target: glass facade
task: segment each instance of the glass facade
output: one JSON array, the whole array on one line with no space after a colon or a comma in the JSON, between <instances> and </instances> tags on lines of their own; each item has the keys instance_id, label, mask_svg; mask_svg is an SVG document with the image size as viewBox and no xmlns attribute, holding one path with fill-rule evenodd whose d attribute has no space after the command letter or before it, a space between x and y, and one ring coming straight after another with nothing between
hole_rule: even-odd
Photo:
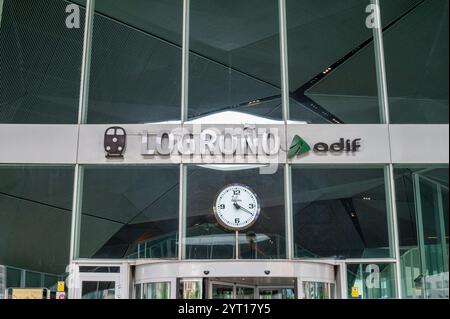
<instances>
[{"instance_id":1,"label":"glass facade","mask_svg":"<svg viewBox=\"0 0 450 319\"><path fill-rule=\"evenodd\" d=\"M214 1L204 0L191 1L190 14L190 44L189 101L188 114L189 118L196 118L219 112L224 112L233 110L281 120L281 94L280 51L278 9L278 1L270 0L252 0L238 1L218 0Z\"/></svg>"},{"instance_id":2,"label":"glass facade","mask_svg":"<svg viewBox=\"0 0 450 319\"><path fill-rule=\"evenodd\" d=\"M291 124L335 129L325 124L355 124L368 129L389 124L433 124L433 128L448 124L448 0L381 0L381 30L370 28L370 0L238 0L97 0L89 11L89 1L39 0L0 0L0 124L80 124L78 134L108 125L130 125L129 140L136 141L139 132L154 124L159 130L197 120L251 123L255 119L282 126L287 133ZM72 263L112 262L118 268L100 264L86 274L119 274L121 263L195 262L307 262L338 264L347 281L340 290L337 283L301 278L297 287L230 286L219 282L208 292L202 279L189 277L169 281L152 279L147 283L130 283L138 299L169 299L175 294L182 299L202 299L209 293L218 298L258 296L269 299L333 299L448 298L448 163L407 164L336 157L336 164L322 159L300 165L292 159L277 164L273 174L261 173L261 165L229 163L225 160L212 164L166 162L162 159L145 162L106 158L92 163L78 160L79 148L73 163L65 165L39 160L37 164L0 162L0 294L7 288L48 288L55 292L58 281L70 275L67 266ZM226 185L246 185L259 197L258 221L249 229L237 233L219 223L213 202ZM119 281L89 279L82 281L80 299L111 299L119 297ZM76 23L79 11L79 26L67 27L68 15ZM383 35L384 51L373 36ZM379 81L385 79L387 90L385 97ZM386 70L381 67L380 55L385 58ZM259 275L270 276L269 269Z\"/></svg>"},{"instance_id":3,"label":"glass facade","mask_svg":"<svg viewBox=\"0 0 450 319\"><path fill-rule=\"evenodd\" d=\"M381 123L378 95L374 45L372 32L364 23L367 16L366 7L372 2L368 0L342 1L327 0L318 2L310 1L287 0L287 15L290 91L290 113L291 119L305 122L309 124L334 124L338 123L353 124L366 124Z\"/></svg>"},{"instance_id":4,"label":"glass facade","mask_svg":"<svg viewBox=\"0 0 450 319\"><path fill-rule=\"evenodd\" d=\"M150 259L165 258L176 258L178 254L178 207L179 171L176 166L126 167L87 167L83 169L83 184L80 244L79 258L131 259L146 258Z\"/></svg>"},{"instance_id":5,"label":"glass facade","mask_svg":"<svg viewBox=\"0 0 450 319\"><path fill-rule=\"evenodd\" d=\"M448 124L449 114L449 67L448 63L449 49L448 41L449 23L449 3L445 0L424 1L414 0L391 1L387 0L380 1L383 14L388 7L395 7L396 15L386 15L391 21L384 19L383 24L387 74L391 122L397 124Z\"/></svg>"},{"instance_id":6,"label":"glass facade","mask_svg":"<svg viewBox=\"0 0 450 319\"><path fill-rule=\"evenodd\" d=\"M11 1L0 1L1 8L0 48L0 123L41 124L77 124L78 113L83 41L83 30L85 10L80 7L80 29L69 29L65 26L67 2L62 0L29 0ZM44 14L46 19L41 19Z\"/></svg>"},{"instance_id":7,"label":"glass facade","mask_svg":"<svg viewBox=\"0 0 450 319\"><path fill-rule=\"evenodd\" d=\"M6 287L25 288L46 287L56 292L56 280L66 277L66 268L69 263L70 239L74 171L73 167L21 166L0 166L0 265L6 265Z\"/></svg>"},{"instance_id":8,"label":"glass facade","mask_svg":"<svg viewBox=\"0 0 450 319\"><path fill-rule=\"evenodd\" d=\"M189 167L187 173L187 204L186 259L286 259L286 235L283 178L283 168L279 169L276 174L266 175L260 175L258 169L245 169L232 165L225 168L219 165L207 168L197 167ZM218 223L214 215L212 203L221 189L227 185L244 182L256 192L261 200L261 209L259 221L248 232L244 231L239 234L238 240L234 231L225 231ZM236 247L237 241L239 245L239 256L237 256Z\"/></svg>"},{"instance_id":9,"label":"glass facade","mask_svg":"<svg viewBox=\"0 0 450 319\"><path fill-rule=\"evenodd\" d=\"M301 258L330 258L337 259L360 258L387 258L391 256L388 220L390 215L388 212L389 206L386 199L386 188L383 168L323 168L293 167L292 174L293 210L295 256Z\"/></svg>"},{"instance_id":10,"label":"glass facade","mask_svg":"<svg viewBox=\"0 0 450 319\"><path fill-rule=\"evenodd\" d=\"M144 1L122 1L96 0L93 27L88 110L86 122L90 124L152 123L180 119L181 67L182 1L176 0Z\"/></svg>"},{"instance_id":11,"label":"glass facade","mask_svg":"<svg viewBox=\"0 0 450 319\"><path fill-rule=\"evenodd\" d=\"M397 195L397 200L401 256L401 265L404 295L410 298L449 298L448 258L449 238L448 227L449 209L448 205L449 193L449 172L448 167L423 168L417 167L398 167L395 172Z\"/></svg>"},{"instance_id":12,"label":"glass facade","mask_svg":"<svg viewBox=\"0 0 450 319\"><path fill-rule=\"evenodd\" d=\"M352 264L347 266L348 290L348 299L390 299L395 298L394 265L388 264Z\"/></svg>"}]
</instances>

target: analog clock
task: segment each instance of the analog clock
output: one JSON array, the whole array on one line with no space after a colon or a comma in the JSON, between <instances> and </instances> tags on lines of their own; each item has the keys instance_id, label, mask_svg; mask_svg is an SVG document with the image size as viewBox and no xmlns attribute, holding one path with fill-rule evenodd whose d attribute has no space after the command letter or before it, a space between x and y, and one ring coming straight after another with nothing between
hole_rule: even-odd
<instances>
[{"instance_id":1,"label":"analog clock","mask_svg":"<svg viewBox=\"0 0 450 319\"><path fill-rule=\"evenodd\" d=\"M260 210L260 206L258 198L255 192L247 186L239 184L234 184L228 186L221 190L217 196L214 207L214 211L216 218L220 224L228 230L239 231L247 229L254 225L259 218Z\"/></svg>"}]
</instances>

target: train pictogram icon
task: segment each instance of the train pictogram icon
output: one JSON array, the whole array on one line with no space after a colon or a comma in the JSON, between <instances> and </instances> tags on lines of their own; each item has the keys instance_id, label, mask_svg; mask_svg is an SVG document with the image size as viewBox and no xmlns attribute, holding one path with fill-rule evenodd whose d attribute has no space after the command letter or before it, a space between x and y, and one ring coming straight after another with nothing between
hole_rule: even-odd
<instances>
[{"instance_id":1,"label":"train pictogram icon","mask_svg":"<svg viewBox=\"0 0 450 319\"><path fill-rule=\"evenodd\" d=\"M126 146L126 133L124 129L120 127L110 127L105 131L104 142L104 148L106 152L106 158L119 158L123 159Z\"/></svg>"}]
</instances>

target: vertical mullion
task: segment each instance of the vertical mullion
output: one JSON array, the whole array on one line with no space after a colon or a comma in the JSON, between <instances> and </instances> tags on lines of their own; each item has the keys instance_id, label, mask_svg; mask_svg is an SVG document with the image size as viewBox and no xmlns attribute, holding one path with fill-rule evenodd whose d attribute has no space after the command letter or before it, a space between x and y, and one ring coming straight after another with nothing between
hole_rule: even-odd
<instances>
[{"instance_id":1,"label":"vertical mullion","mask_svg":"<svg viewBox=\"0 0 450 319\"><path fill-rule=\"evenodd\" d=\"M390 233L392 237L391 244L393 247L394 253L394 257L396 261L396 268L395 266L396 274L396 286L397 296L400 300L403 296L402 289L401 275L402 277L401 268L400 239L398 225L397 201L396 194L395 177L394 172L394 168L393 164L389 164L388 169L388 183L389 193L390 215L391 227L392 229Z\"/></svg>"},{"instance_id":2,"label":"vertical mullion","mask_svg":"<svg viewBox=\"0 0 450 319\"><path fill-rule=\"evenodd\" d=\"M186 211L186 190L187 192L186 186L187 186L186 182L187 172L185 164L180 164L179 183L179 228L178 233L179 231L178 240L178 260L182 260L186 258L186 247L185 243L186 233L186 222L187 218Z\"/></svg>"},{"instance_id":3,"label":"vertical mullion","mask_svg":"<svg viewBox=\"0 0 450 319\"><path fill-rule=\"evenodd\" d=\"M376 10L375 17L376 21L376 25L373 29L374 44L375 54L375 59L378 87L378 92L380 107L381 122L384 124L390 124L390 119L389 104L387 84L386 70L385 61L384 42L383 37L383 31L381 23L381 11L380 7L379 0L371 0L371 4L375 5Z\"/></svg>"},{"instance_id":4,"label":"vertical mullion","mask_svg":"<svg viewBox=\"0 0 450 319\"><path fill-rule=\"evenodd\" d=\"M82 196L83 174L83 168L77 163L75 167L73 193L71 229L70 261L72 264L79 256L80 226L81 218L81 208Z\"/></svg>"},{"instance_id":5,"label":"vertical mullion","mask_svg":"<svg viewBox=\"0 0 450 319\"><path fill-rule=\"evenodd\" d=\"M293 248L294 244L293 227L293 215L292 192L292 170L290 164L285 164L284 173L285 187L284 185L285 199L285 216L286 224L285 222L286 232L286 236L287 240L286 247L287 259L291 261L294 257L294 253Z\"/></svg>"},{"instance_id":6,"label":"vertical mullion","mask_svg":"<svg viewBox=\"0 0 450 319\"><path fill-rule=\"evenodd\" d=\"M95 0L87 0L86 7L83 51L82 55L81 76L79 106L78 124L81 125L86 123L86 119L88 103L89 91L90 70L91 62L91 55L93 28L95 8Z\"/></svg>"},{"instance_id":7,"label":"vertical mullion","mask_svg":"<svg viewBox=\"0 0 450 319\"><path fill-rule=\"evenodd\" d=\"M69 290L69 299L75 299L77 296L76 286L78 285L77 266L74 261L79 257L79 250L81 214L81 199L83 170L78 162L78 158L75 166L72 205L72 212L70 242L70 258L69 275L71 279ZM85 19L83 47L82 55L81 74L79 98L78 119L78 144L79 146L79 136L81 125L85 123L86 119L89 91L90 64L91 56L93 26L95 7L95 0L87 0L86 6ZM77 147L78 154L78 146Z\"/></svg>"},{"instance_id":8,"label":"vertical mullion","mask_svg":"<svg viewBox=\"0 0 450 319\"><path fill-rule=\"evenodd\" d=\"M184 122L188 120L188 109L189 87L189 54L190 48L189 44L190 32L190 0L183 0L183 18L182 41L182 81L181 104L181 123L184 124Z\"/></svg>"},{"instance_id":9,"label":"vertical mullion","mask_svg":"<svg viewBox=\"0 0 450 319\"><path fill-rule=\"evenodd\" d=\"M441 185L437 184L437 192L439 219L438 217L439 224L440 236L442 250L443 270L444 272L448 272L448 257L446 245L447 246L445 235L446 237L445 230L445 220L444 215L443 196L442 191L443 193L443 189Z\"/></svg>"},{"instance_id":10,"label":"vertical mullion","mask_svg":"<svg viewBox=\"0 0 450 319\"><path fill-rule=\"evenodd\" d=\"M190 0L183 0L183 15L182 38L182 69L181 102L181 125L184 126L184 122L188 120L188 108L189 86L189 55L190 47L189 49L190 29ZM187 168L183 161L180 165L179 188L179 222L178 259L182 260L186 258L186 247L185 243L186 233L186 225L187 217L186 210L187 174Z\"/></svg>"},{"instance_id":11,"label":"vertical mullion","mask_svg":"<svg viewBox=\"0 0 450 319\"><path fill-rule=\"evenodd\" d=\"M286 125L290 117L289 107L289 85L288 56L287 33L287 28L286 5L286 0L279 0L279 19L280 45L281 67L281 77L282 91L281 93L282 97L282 101L283 119Z\"/></svg>"},{"instance_id":12,"label":"vertical mullion","mask_svg":"<svg viewBox=\"0 0 450 319\"><path fill-rule=\"evenodd\" d=\"M380 3L379 0L371 0L371 4L375 5L375 26L373 29L375 59L378 87L378 92L380 107L380 113L381 123L390 125L390 118L389 103L386 70L384 45ZM398 224L398 218L396 198L396 193L394 169L392 162L389 165L387 173L388 177L389 198L390 208L391 233L392 238L391 243L394 249L394 256L396 260L396 276L396 286L397 298L402 299L401 265L400 246Z\"/></svg>"},{"instance_id":13,"label":"vertical mullion","mask_svg":"<svg viewBox=\"0 0 450 319\"><path fill-rule=\"evenodd\" d=\"M414 191L416 212L416 223L418 239L419 247L419 251L421 272L423 283L423 295L425 299L426 297L427 288L425 283L426 269L426 263L427 265L425 250L425 245L423 224L422 203L420 181L420 174L413 174Z\"/></svg>"},{"instance_id":14,"label":"vertical mullion","mask_svg":"<svg viewBox=\"0 0 450 319\"><path fill-rule=\"evenodd\" d=\"M288 55L287 32L286 0L279 0L279 23L280 41L281 73L282 93L281 91L282 99L283 120L285 125L286 137L287 135L287 125L290 116L289 105L289 86ZM286 251L287 259L292 260L293 258L293 239L292 204L291 181L291 167L287 162L284 167L285 215L285 228L287 241L286 244Z\"/></svg>"}]
</instances>

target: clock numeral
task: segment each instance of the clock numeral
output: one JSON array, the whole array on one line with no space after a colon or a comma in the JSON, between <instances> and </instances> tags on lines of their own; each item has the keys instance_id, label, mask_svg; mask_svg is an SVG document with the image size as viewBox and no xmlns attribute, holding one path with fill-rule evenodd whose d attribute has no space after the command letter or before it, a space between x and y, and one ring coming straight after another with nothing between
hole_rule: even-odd
<instances>
[{"instance_id":1,"label":"clock numeral","mask_svg":"<svg viewBox=\"0 0 450 319\"><path fill-rule=\"evenodd\" d=\"M223 210L224 209L226 208L225 204L222 204L218 207Z\"/></svg>"},{"instance_id":2,"label":"clock numeral","mask_svg":"<svg viewBox=\"0 0 450 319\"><path fill-rule=\"evenodd\" d=\"M236 195L236 196L241 194L241 191L239 190L234 190L234 195Z\"/></svg>"},{"instance_id":3,"label":"clock numeral","mask_svg":"<svg viewBox=\"0 0 450 319\"><path fill-rule=\"evenodd\" d=\"M255 207L255 205L253 204L249 204L249 208L252 209L256 208Z\"/></svg>"},{"instance_id":4,"label":"clock numeral","mask_svg":"<svg viewBox=\"0 0 450 319\"><path fill-rule=\"evenodd\" d=\"M239 224L240 223L240 219L238 218L236 218L235 221L236 224Z\"/></svg>"}]
</instances>

